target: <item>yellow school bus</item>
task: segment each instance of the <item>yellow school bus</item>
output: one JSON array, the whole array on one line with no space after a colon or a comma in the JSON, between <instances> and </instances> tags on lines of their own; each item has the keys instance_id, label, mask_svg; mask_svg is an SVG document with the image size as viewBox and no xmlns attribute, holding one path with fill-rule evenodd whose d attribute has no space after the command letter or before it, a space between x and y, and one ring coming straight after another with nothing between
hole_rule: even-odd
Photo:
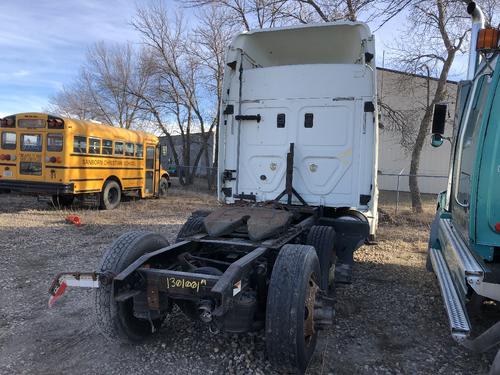
<instances>
[{"instance_id":1,"label":"yellow school bus","mask_svg":"<svg viewBox=\"0 0 500 375\"><path fill-rule=\"evenodd\" d=\"M86 198L95 198L102 209L113 209L119 204L123 195L137 195L141 197L157 197L166 195L170 183L168 173L160 168L160 158L159 141L156 136L140 131L133 131L91 122L58 117L42 113L21 113L0 119L0 190L51 196L54 203L61 205L70 205L75 196L82 195Z\"/></svg>"}]
</instances>

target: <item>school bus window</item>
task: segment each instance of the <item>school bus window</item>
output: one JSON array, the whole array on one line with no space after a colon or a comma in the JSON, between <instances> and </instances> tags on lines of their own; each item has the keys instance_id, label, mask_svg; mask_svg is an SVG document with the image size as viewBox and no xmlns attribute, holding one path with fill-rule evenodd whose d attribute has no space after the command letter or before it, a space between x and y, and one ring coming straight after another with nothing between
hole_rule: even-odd
<instances>
[{"instance_id":1,"label":"school bus window","mask_svg":"<svg viewBox=\"0 0 500 375\"><path fill-rule=\"evenodd\" d=\"M10 132L2 132L1 142L1 146L3 149L10 150L15 150L16 148L17 140L16 133Z\"/></svg>"},{"instance_id":2,"label":"school bus window","mask_svg":"<svg viewBox=\"0 0 500 375\"><path fill-rule=\"evenodd\" d=\"M75 136L74 139L74 152L77 153L86 153L87 149L87 141L86 137L79 136Z\"/></svg>"},{"instance_id":3,"label":"school bus window","mask_svg":"<svg viewBox=\"0 0 500 375\"><path fill-rule=\"evenodd\" d=\"M105 155L112 155L112 141L110 140L103 140L102 143L102 154Z\"/></svg>"},{"instance_id":4,"label":"school bus window","mask_svg":"<svg viewBox=\"0 0 500 375\"><path fill-rule=\"evenodd\" d=\"M134 144L132 143L126 143L125 154L127 156L134 156Z\"/></svg>"},{"instance_id":5,"label":"school bus window","mask_svg":"<svg viewBox=\"0 0 500 375\"><path fill-rule=\"evenodd\" d=\"M21 160L20 165L20 174L27 175L35 175L39 176L42 175L42 164L39 162L22 162Z\"/></svg>"},{"instance_id":6,"label":"school bus window","mask_svg":"<svg viewBox=\"0 0 500 375\"><path fill-rule=\"evenodd\" d=\"M62 151L63 147L63 136L62 134L54 133L49 133L47 136L47 151L58 152Z\"/></svg>"},{"instance_id":7,"label":"school bus window","mask_svg":"<svg viewBox=\"0 0 500 375\"><path fill-rule=\"evenodd\" d=\"M46 124L46 121L41 119L19 119L18 122L18 127L21 128L45 128Z\"/></svg>"},{"instance_id":8,"label":"school bus window","mask_svg":"<svg viewBox=\"0 0 500 375\"><path fill-rule=\"evenodd\" d=\"M124 151L124 146L123 142L115 142L114 153L116 155L123 155Z\"/></svg>"},{"instance_id":9,"label":"school bus window","mask_svg":"<svg viewBox=\"0 0 500 375\"><path fill-rule=\"evenodd\" d=\"M22 134L21 137L21 151L30 152L41 152L42 150L42 135L38 134Z\"/></svg>"},{"instance_id":10,"label":"school bus window","mask_svg":"<svg viewBox=\"0 0 500 375\"><path fill-rule=\"evenodd\" d=\"M147 147L146 150L146 169L154 169L154 165L155 151L154 147Z\"/></svg>"},{"instance_id":11,"label":"school bus window","mask_svg":"<svg viewBox=\"0 0 500 375\"><path fill-rule=\"evenodd\" d=\"M100 154L101 144L101 139L89 138L89 153L92 154Z\"/></svg>"},{"instance_id":12,"label":"school bus window","mask_svg":"<svg viewBox=\"0 0 500 375\"><path fill-rule=\"evenodd\" d=\"M142 158L143 156L143 145L141 144L136 144L136 157L138 157Z\"/></svg>"}]
</instances>

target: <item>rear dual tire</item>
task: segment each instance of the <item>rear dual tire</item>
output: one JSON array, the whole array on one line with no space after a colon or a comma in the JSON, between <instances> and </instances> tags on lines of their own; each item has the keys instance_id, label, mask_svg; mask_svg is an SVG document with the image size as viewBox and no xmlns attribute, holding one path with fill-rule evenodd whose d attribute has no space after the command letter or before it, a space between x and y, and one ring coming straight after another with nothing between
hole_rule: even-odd
<instances>
[{"instance_id":1,"label":"rear dual tire","mask_svg":"<svg viewBox=\"0 0 500 375\"><path fill-rule=\"evenodd\" d=\"M201 233L205 231L204 221L205 217L209 215L211 211L199 210L192 213L191 215L183 225L179 231L175 242L177 243L185 240L185 238Z\"/></svg>"},{"instance_id":2,"label":"rear dual tire","mask_svg":"<svg viewBox=\"0 0 500 375\"><path fill-rule=\"evenodd\" d=\"M317 338L317 331L314 325L314 306L320 280L320 268L318 258L314 246L289 244L282 247L274 265L271 277L267 299L266 320L266 344L268 357L274 368L281 373L304 373L310 361L315 349Z\"/></svg>"},{"instance_id":3,"label":"rear dual tire","mask_svg":"<svg viewBox=\"0 0 500 375\"><path fill-rule=\"evenodd\" d=\"M336 235L334 228L329 226L312 226L307 237L306 244L314 247L316 251L320 265L321 272L320 285L321 289L328 291L330 284L330 271L335 261L335 250L334 246Z\"/></svg>"},{"instance_id":4,"label":"rear dual tire","mask_svg":"<svg viewBox=\"0 0 500 375\"><path fill-rule=\"evenodd\" d=\"M131 298L123 302L117 302L114 300L112 283L105 285L101 284L95 293L95 306L96 322L99 329L106 338L112 341L116 341L121 343L134 342L139 342L152 335L152 327L149 321L136 318L133 313L133 299ZM121 272L132 263L144 254L160 249L169 245L168 241L162 236L158 234L149 232L130 232L124 234L114 241L103 257L100 267L100 273L110 273L116 275ZM161 318L152 321L154 328L159 329L165 316Z\"/></svg>"}]
</instances>

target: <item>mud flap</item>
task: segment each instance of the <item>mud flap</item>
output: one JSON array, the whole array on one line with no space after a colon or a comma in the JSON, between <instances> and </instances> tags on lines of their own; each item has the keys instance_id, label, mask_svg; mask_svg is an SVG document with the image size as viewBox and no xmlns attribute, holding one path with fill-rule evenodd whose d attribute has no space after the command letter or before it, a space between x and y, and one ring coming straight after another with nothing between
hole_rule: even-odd
<instances>
[{"instance_id":1,"label":"mud flap","mask_svg":"<svg viewBox=\"0 0 500 375\"><path fill-rule=\"evenodd\" d=\"M353 256L354 251L364 244L365 240L368 238L370 229L368 222L366 221L351 220L342 218L323 218L319 220L321 225L328 225L334 228L336 233L335 248L337 257L337 261L335 269L335 283L351 283L352 279L352 269L354 261Z\"/></svg>"}]
</instances>

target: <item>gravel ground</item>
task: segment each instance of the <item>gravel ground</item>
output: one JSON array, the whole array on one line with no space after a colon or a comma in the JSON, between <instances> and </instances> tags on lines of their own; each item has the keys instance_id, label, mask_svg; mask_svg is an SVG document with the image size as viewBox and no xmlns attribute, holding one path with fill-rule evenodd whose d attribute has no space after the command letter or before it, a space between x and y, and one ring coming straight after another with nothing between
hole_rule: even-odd
<instances>
[{"instance_id":1,"label":"gravel ground","mask_svg":"<svg viewBox=\"0 0 500 375\"><path fill-rule=\"evenodd\" d=\"M171 241L191 211L217 204L209 195L172 190L172 195L163 200L148 200L123 203L118 210L106 212L87 209L55 210L31 197L0 194L0 374L155 374L268 374L272 372L265 356L265 344L262 332L239 335L220 334L212 335L205 326L185 320L180 312L174 312L163 326L159 335L139 346L113 346L99 335L93 323L93 293L87 290L69 290L53 309L47 309L48 289L52 277L60 271L94 270L106 248L118 235L133 229L147 230L162 233ZM383 213L376 246L362 247L356 254L355 279L353 285L337 289L337 318L331 330L323 332L307 374L468 374L485 373L495 353L480 355L469 354L454 343L450 336L445 313L435 278L424 269L430 213L418 218L404 212L396 219ZM64 224L64 217L70 213L77 213L85 224L81 227Z\"/></svg>"}]
</instances>

